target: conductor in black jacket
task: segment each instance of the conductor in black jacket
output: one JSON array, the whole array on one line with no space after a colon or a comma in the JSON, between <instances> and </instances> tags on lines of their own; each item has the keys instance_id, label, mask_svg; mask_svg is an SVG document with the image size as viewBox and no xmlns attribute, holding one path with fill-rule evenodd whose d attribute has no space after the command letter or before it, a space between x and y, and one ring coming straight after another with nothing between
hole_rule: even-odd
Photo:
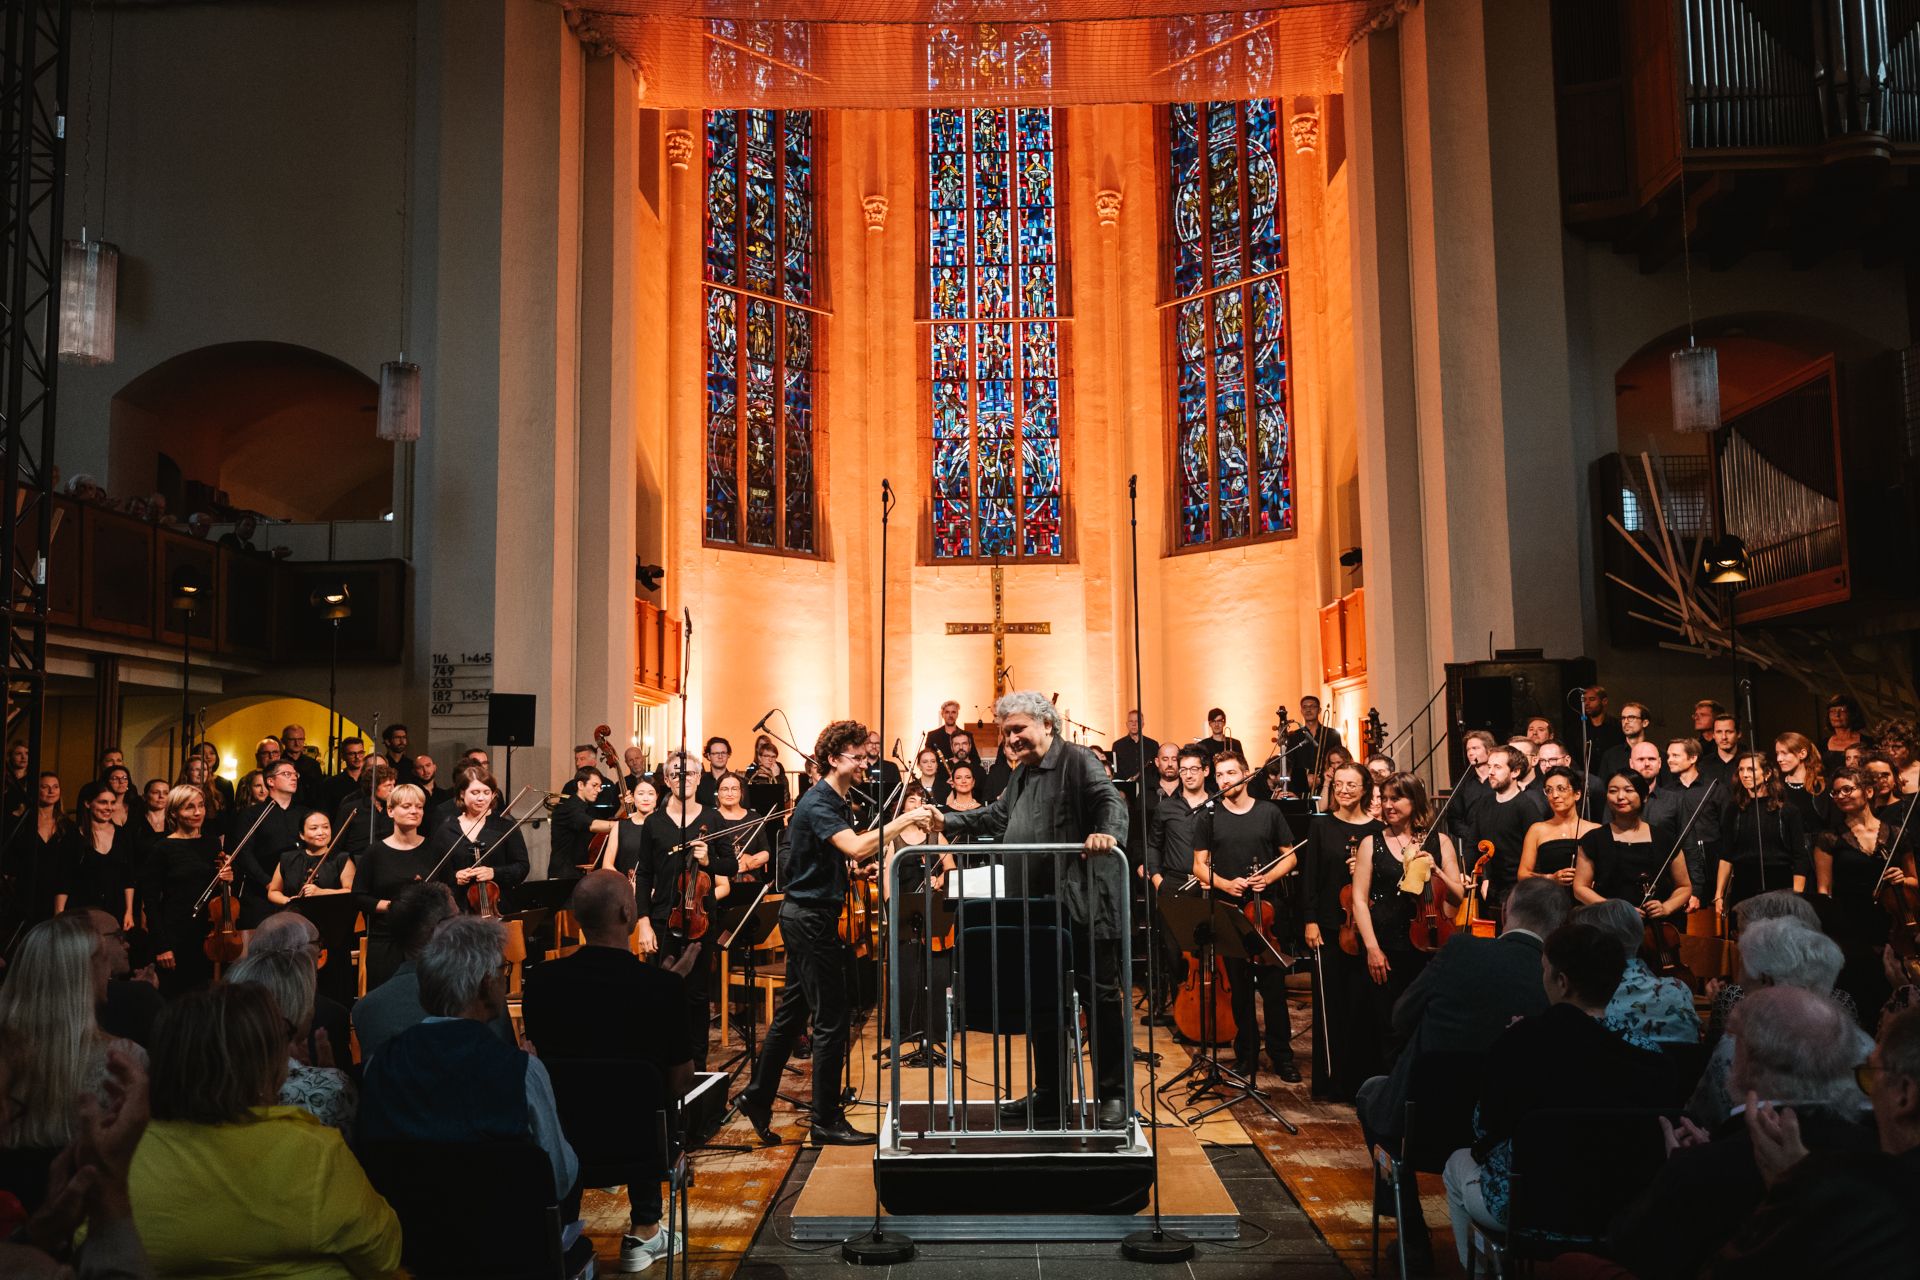
<instances>
[{"instance_id":1,"label":"conductor in black jacket","mask_svg":"<svg viewBox=\"0 0 1920 1280\"><path fill-rule=\"evenodd\" d=\"M1549 1003L1540 972L1543 940L1566 921L1571 909L1570 892L1547 878L1533 878L1518 884L1509 896L1504 932L1496 939L1474 938L1464 931L1455 934L1395 1004L1391 1032L1399 1051L1389 1075L1371 1077L1358 1089L1356 1107L1366 1142L1397 1150L1404 1133L1405 1108L1415 1063L1425 1053L1487 1051L1512 1020L1545 1012ZM1411 1270L1427 1270L1431 1264L1431 1251L1414 1170L1402 1162L1400 1242Z\"/></svg>"}]
</instances>

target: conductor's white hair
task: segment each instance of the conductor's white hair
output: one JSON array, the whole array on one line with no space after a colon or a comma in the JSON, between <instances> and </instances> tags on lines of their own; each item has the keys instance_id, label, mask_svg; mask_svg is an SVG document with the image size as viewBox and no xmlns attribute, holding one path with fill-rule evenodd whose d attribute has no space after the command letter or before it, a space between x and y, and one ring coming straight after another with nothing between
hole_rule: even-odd
<instances>
[{"instance_id":1,"label":"conductor's white hair","mask_svg":"<svg viewBox=\"0 0 1920 1280\"><path fill-rule=\"evenodd\" d=\"M1003 721L1010 716L1021 715L1045 722L1056 737L1063 732L1063 722L1057 709L1049 698L1036 691L1017 691L1000 697L993 706L996 720Z\"/></svg>"}]
</instances>

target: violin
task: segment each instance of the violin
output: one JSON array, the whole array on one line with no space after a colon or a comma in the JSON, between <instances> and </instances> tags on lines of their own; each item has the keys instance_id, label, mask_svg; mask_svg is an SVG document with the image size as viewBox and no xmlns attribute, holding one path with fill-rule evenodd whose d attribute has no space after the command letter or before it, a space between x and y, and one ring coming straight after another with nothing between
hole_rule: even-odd
<instances>
[{"instance_id":1,"label":"violin","mask_svg":"<svg viewBox=\"0 0 1920 1280\"><path fill-rule=\"evenodd\" d=\"M238 961L245 951L250 932L239 929L237 919L240 904L228 882L221 889L218 895L208 900L207 911L211 929L203 944L203 953L217 965L224 967ZM223 858L223 869L231 865L233 854Z\"/></svg>"},{"instance_id":2,"label":"violin","mask_svg":"<svg viewBox=\"0 0 1920 1280\"><path fill-rule=\"evenodd\" d=\"M705 938L711 923L706 904L713 891L714 879L690 849L685 853L674 904L669 913L668 928L689 942Z\"/></svg>"},{"instance_id":3,"label":"violin","mask_svg":"<svg viewBox=\"0 0 1920 1280\"><path fill-rule=\"evenodd\" d=\"M1294 959L1285 952L1275 931L1277 915L1274 905L1266 898L1264 890L1255 890L1241 910L1260 939L1259 944L1250 944L1250 962L1256 964L1278 964L1290 967ZM1263 875L1271 871L1282 859L1277 859L1255 873Z\"/></svg>"},{"instance_id":4,"label":"violin","mask_svg":"<svg viewBox=\"0 0 1920 1280\"><path fill-rule=\"evenodd\" d=\"M1420 894L1409 927L1410 940L1415 949L1429 953L1437 951L1450 939L1456 927L1453 916L1445 910L1442 898L1444 883L1438 873L1439 862L1428 853L1428 857L1434 861L1434 868ZM1416 828L1411 833L1413 839L1412 848L1424 853L1425 834Z\"/></svg>"},{"instance_id":5,"label":"violin","mask_svg":"<svg viewBox=\"0 0 1920 1280\"><path fill-rule=\"evenodd\" d=\"M1681 955L1681 931L1670 917L1646 918L1643 936L1643 948L1650 966L1657 975L1678 978L1697 990L1700 985ZM1664 872L1640 876L1643 894L1640 906L1643 913L1648 905L1655 900L1659 876Z\"/></svg>"},{"instance_id":6,"label":"violin","mask_svg":"<svg viewBox=\"0 0 1920 1280\"><path fill-rule=\"evenodd\" d=\"M872 871L860 869L849 876L847 895L837 926L839 937L852 948L856 957L865 957L871 950L872 923L879 915L879 887L877 877Z\"/></svg>"},{"instance_id":7,"label":"violin","mask_svg":"<svg viewBox=\"0 0 1920 1280\"><path fill-rule=\"evenodd\" d=\"M1911 845L1901 849L1907 823L1904 818L1900 830L1889 843L1880 881L1875 890L1875 899L1890 919L1888 943L1899 971L1908 984L1920 983L1920 889L1905 881L1916 876L1916 859ZM1896 868L1904 874L1898 882L1888 876L1888 872ZM1910 819L1918 804L1909 807L1906 818Z\"/></svg>"},{"instance_id":8,"label":"violin","mask_svg":"<svg viewBox=\"0 0 1920 1280\"><path fill-rule=\"evenodd\" d=\"M1338 944L1343 953L1357 958L1363 953L1354 912L1354 892L1351 876L1351 867L1357 858L1360 838L1356 836L1348 839L1349 878L1339 891L1339 902L1344 916L1338 930Z\"/></svg>"},{"instance_id":9,"label":"violin","mask_svg":"<svg viewBox=\"0 0 1920 1280\"><path fill-rule=\"evenodd\" d=\"M1214 1044L1231 1044L1238 1030L1231 1009L1231 992L1224 959L1215 955L1211 972L1203 969L1199 956L1189 954L1187 958L1188 972L1176 995L1172 1010L1175 1027L1179 1034L1190 1042L1200 1044L1206 1032L1209 1012Z\"/></svg>"}]
</instances>

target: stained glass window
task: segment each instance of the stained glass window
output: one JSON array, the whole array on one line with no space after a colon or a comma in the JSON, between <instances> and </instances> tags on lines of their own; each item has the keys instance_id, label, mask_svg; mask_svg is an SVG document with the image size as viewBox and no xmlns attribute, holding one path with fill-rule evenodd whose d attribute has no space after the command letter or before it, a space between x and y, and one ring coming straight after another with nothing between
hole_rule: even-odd
<instances>
[{"instance_id":1,"label":"stained glass window","mask_svg":"<svg viewBox=\"0 0 1920 1280\"><path fill-rule=\"evenodd\" d=\"M811 112L742 110L707 113L705 260L707 479L704 528L707 543L744 549L809 553L816 552L815 380L823 317L815 310L818 263L814 197L815 139Z\"/></svg>"},{"instance_id":2,"label":"stained glass window","mask_svg":"<svg viewBox=\"0 0 1920 1280\"><path fill-rule=\"evenodd\" d=\"M1171 239L1169 270L1173 305L1168 309L1176 388L1173 448L1177 504L1176 547L1219 545L1287 535L1295 531L1289 384L1284 192L1278 117L1273 99L1244 102L1180 103L1169 108Z\"/></svg>"},{"instance_id":3,"label":"stained glass window","mask_svg":"<svg viewBox=\"0 0 1920 1280\"><path fill-rule=\"evenodd\" d=\"M928 337L933 555L938 559L1054 558L1062 555L1061 369L1058 291L1061 282L1053 110L1048 108L931 109L926 115Z\"/></svg>"}]
</instances>

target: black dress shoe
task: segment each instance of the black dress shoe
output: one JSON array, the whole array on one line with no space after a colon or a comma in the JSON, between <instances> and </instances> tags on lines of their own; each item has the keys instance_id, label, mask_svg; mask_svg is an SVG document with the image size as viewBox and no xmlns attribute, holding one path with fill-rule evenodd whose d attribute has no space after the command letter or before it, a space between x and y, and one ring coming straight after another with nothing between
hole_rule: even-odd
<instances>
[{"instance_id":1,"label":"black dress shoe","mask_svg":"<svg viewBox=\"0 0 1920 1280\"><path fill-rule=\"evenodd\" d=\"M1293 1059L1289 1057L1274 1061L1274 1070L1282 1081L1292 1084L1302 1083L1302 1077Z\"/></svg>"},{"instance_id":2,"label":"black dress shoe","mask_svg":"<svg viewBox=\"0 0 1920 1280\"><path fill-rule=\"evenodd\" d=\"M877 1140L875 1134L855 1129L842 1117L827 1125L813 1125L809 1133L814 1146L854 1146L874 1144Z\"/></svg>"},{"instance_id":3,"label":"black dress shoe","mask_svg":"<svg viewBox=\"0 0 1920 1280\"><path fill-rule=\"evenodd\" d=\"M1060 1120L1060 1104L1057 1095L1036 1092L1027 1098L1016 1099L1000 1104L999 1114L1002 1124L1026 1127L1029 1117L1028 1103L1032 1102L1032 1124L1037 1127L1056 1127Z\"/></svg>"},{"instance_id":4,"label":"black dress shoe","mask_svg":"<svg viewBox=\"0 0 1920 1280\"><path fill-rule=\"evenodd\" d=\"M1258 1071L1258 1059L1235 1059L1231 1064L1230 1068L1234 1073L1243 1077L1250 1082L1254 1081L1257 1077Z\"/></svg>"},{"instance_id":5,"label":"black dress shoe","mask_svg":"<svg viewBox=\"0 0 1920 1280\"><path fill-rule=\"evenodd\" d=\"M1128 1110L1127 1099L1120 1097L1101 1099L1098 1108L1098 1127L1102 1129L1120 1129L1126 1127L1128 1119Z\"/></svg>"},{"instance_id":6,"label":"black dress shoe","mask_svg":"<svg viewBox=\"0 0 1920 1280\"><path fill-rule=\"evenodd\" d=\"M738 1113L747 1119L763 1145L769 1146L776 1145L780 1140L771 1125L771 1106L758 1106L746 1099L744 1095L736 1101L735 1107Z\"/></svg>"}]
</instances>

